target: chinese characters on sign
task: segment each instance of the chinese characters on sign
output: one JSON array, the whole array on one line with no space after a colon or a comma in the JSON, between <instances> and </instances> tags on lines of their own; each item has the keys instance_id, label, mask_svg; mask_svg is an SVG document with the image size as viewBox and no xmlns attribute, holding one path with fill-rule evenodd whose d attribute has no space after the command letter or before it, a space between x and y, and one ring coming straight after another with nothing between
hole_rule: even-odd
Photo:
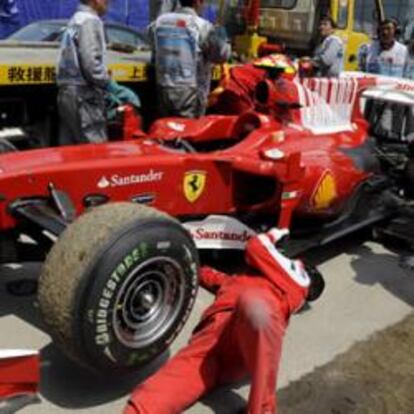
<instances>
[{"instance_id":1,"label":"chinese characters on sign","mask_svg":"<svg viewBox=\"0 0 414 414\"><path fill-rule=\"evenodd\" d=\"M144 80L147 78L146 69L145 65L137 65L139 66L134 66L133 71L131 78L133 80Z\"/></svg>"},{"instance_id":2,"label":"chinese characters on sign","mask_svg":"<svg viewBox=\"0 0 414 414\"><path fill-rule=\"evenodd\" d=\"M21 65L17 66L9 66L7 69L7 73L1 78L5 78L2 83L12 84L25 83L54 83L56 75L54 67L44 66L24 66Z\"/></svg>"},{"instance_id":3,"label":"chinese characters on sign","mask_svg":"<svg viewBox=\"0 0 414 414\"><path fill-rule=\"evenodd\" d=\"M55 67L49 64L32 65L28 64L6 65L0 64L0 85L37 84L51 84L56 82L56 72ZM144 63L133 64L116 64L108 65L114 79L120 82L144 82L148 80L148 66ZM213 71L213 80L219 80L222 74L222 69L218 64Z\"/></svg>"}]
</instances>

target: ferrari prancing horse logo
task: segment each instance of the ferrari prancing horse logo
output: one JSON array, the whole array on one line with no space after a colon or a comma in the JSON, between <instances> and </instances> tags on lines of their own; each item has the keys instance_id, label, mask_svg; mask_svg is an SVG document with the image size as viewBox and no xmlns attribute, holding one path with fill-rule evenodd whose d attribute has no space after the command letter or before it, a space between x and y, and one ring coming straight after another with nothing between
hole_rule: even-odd
<instances>
[{"instance_id":1,"label":"ferrari prancing horse logo","mask_svg":"<svg viewBox=\"0 0 414 414\"><path fill-rule=\"evenodd\" d=\"M207 173L204 171L189 171L184 174L183 186L184 194L187 200L192 203L196 201L200 197L203 192L205 188Z\"/></svg>"}]
</instances>

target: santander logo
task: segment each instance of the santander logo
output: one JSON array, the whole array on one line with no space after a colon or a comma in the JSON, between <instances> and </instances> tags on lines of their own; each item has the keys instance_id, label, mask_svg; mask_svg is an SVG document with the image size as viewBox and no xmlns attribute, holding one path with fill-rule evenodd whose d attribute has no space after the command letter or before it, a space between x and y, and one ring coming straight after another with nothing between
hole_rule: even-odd
<instances>
[{"instance_id":1,"label":"santander logo","mask_svg":"<svg viewBox=\"0 0 414 414\"><path fill-rule=\"evenodd\" d=\"M97 183L98 188L102 189L106 188L110 186L110 182L105 176L103 177L99 180L98 185Z\"/></svg>"},{"instance_id":2,"label":"santander logo","mask_svg":"<svg viewBox=\"0 0 414 414\"><path fill-rule=\"evenodd\" d=\"M200 221L189 221L183 223L184 227L190 232L198 249L244 249L246 243L256 232L246 225L233 217L216 215L211 215Z\"/></svg>"},{"instance_id":3,"label":"santander logo","mask_svg":"<svg viewBox=\"0 0 414 414\"><path fill-rule=\"evenodd\" d=\"M156 171L151 168L148 172L137 174L124 175L114 174L109 177L103 176L98 180L97 187L103 189L110 187L119 187L145 183L161 181L163 177L164 173L163 171Z\"/></svg>"},{"instance_id":4,"label":"santander logo","mask_svg":"<svg viewBox=\"0 0 414 414\"><path fill-rule=\"evenodd\" d=\"M237 241L245 243L249 240L252 235L245 230L241 232L233 232L208 230L202 227L190 233L195 240L214 240L233 241Z\"/></svg>"}]
</instances>

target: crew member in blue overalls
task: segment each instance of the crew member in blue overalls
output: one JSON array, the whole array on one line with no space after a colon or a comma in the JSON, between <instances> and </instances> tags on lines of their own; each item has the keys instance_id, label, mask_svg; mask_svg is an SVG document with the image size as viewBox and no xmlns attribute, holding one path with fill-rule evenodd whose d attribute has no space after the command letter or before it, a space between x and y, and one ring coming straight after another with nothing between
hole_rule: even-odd
<instances>
[{"instance_id":1,"label":"crew member in blue overalls","mask_svg":"<svg viewBox=\"0 0 414 414\"><path fill-rule=\"evenodd\" d=\"M84 143L96 143L105 141L107 138L105 108L105 93L110 82L110 78L105 64L106 46L103 23L100 17L105 14L108 6L108 0L81 0L76 12L69 22L62 39L57 69L58 99L58 108L60 119L60 128L59 141L61 145Z\"/></svg>"},{"instance_id":2,"label":"crew member in blue overalls","mask_svg":"<svg viewBox=\"0 0 414 414\"><path fill-rule=\"evenodd\" d=\"M344 50L344 46L342 40L337 36L334 33L336 26L335 21L329 16L323 16L320 21L319 25L319 29L321 40L320 44L315 49L312 61L318 76L327 77L338 77L343 68Z\"/></svg>"},{"instance_id":3,"label":"crew member in blue overalls","mask_svg":"<svg viewBox=\"0 0 414 414\"><path fill-rule=\"evenodd\" d=\"M149 28L149 35L152 47L158 93L160 116L200 117L205 113L211 80L212 64L224 63L230 57L231 49L222 27L215 28L211 23L199 16L204 0L180 0L181 7L174 12L161 14Z\"/></svg>"}]
</instances>

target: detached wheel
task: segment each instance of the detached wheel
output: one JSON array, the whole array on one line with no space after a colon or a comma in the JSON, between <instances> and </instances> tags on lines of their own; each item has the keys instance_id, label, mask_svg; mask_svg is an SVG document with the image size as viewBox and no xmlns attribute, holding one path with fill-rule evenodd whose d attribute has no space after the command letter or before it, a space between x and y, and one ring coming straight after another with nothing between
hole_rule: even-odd
<instances>
[{"instance_id":1,"label":"detached wheel","mask_svg":"<svg viewBox=\"0 0 414 414\"><path fill-rule=\"evenodd\" d=\"M41 313L52 337L71 358L94 370L111 370L128 371L143 365L162 353L180 332L190 313L195 300L198 284L198 257L196 248L190 236L180 223L168 215L149 207L127 203L112 203L95 209L83 215L67 228L53 247L46 260L40 277L38 294Z\"/></svg>"}]
</instances>

